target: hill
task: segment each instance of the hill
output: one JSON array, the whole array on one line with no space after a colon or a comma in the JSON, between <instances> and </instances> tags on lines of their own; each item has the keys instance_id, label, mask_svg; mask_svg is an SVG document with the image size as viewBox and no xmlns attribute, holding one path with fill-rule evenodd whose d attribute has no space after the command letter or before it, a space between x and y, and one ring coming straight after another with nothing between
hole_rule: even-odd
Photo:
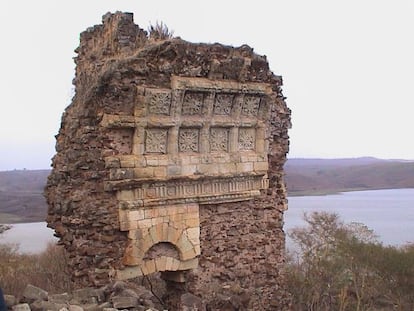
<instances>
[{"instance_id":1,"label":"hill","mask_svg":"<svg viewBox=\"0 0 414 311\"><path fill-rule=\"evenodd\" d=\"M289 159L285 166L287 188L289 195L309 195L333 193L345 191L360 190L385 189L404 188L414 188L414 161L392 160L383 160L372 158L358 158L354 159Z\"/></svg>"},{"instance_id":2,"label":"hill","mask_svg":"<svg viewBox=\"0 0 414 311\"><path fill-rule=\"evenodd\" d=\"M46 183L47 177L50 171L48 170L15 170L13 171L8 171L0 172L0 223L9 223L30 222L43 221L46 216L46 202L43 196L43 189Z\"/></svg>"},{"instance_id":3,"label":"hill","mask_svg":"<svg viewBox=\"0 0 414 311\"><path fill-rule=\"evenodd\" d=\"M313 195L335 193L345 191L360 190L406 188L414 188L414 161L392 160L382 160L374 158L358 158L354 159L289 159L285 166L287 188L289 196L302 195ZM11 223L45 221L47 206L42 193L50 170L16 170L12 171L0 172L0 223Z\"/></svg>"}]
</instances>

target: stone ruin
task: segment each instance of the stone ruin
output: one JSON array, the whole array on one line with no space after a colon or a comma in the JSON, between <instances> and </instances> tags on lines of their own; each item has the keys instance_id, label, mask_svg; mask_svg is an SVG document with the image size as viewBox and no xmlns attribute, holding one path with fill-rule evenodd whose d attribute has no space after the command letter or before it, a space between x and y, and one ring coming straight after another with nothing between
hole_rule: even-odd
<instances>
[{"instance_id":1,"label":"stone ruin","mask_svg":"<svg viewBox=\"0 0 414 311\"><path fill-rule=\"evenodd\" d=\"M74 283L78 286L101 286L112 280L123 280L158 273L169 282L183 282L187 290L208 302L224 294L246 296L250 310L280 310L285 298L282 269L284 261L285 237L283 229L283 212L287 209L286 192L283 179L283 168L288 150L288 129L290 125L290 111L286 106L281 88L282 78L271 73L265 56L256 55L247 44L237 48L216 44L193 44L177 38L154 39L134 23L132 13L118 13L103 15L103 24L89 28L80 35L80 45L77 49L75 85L77 93L63 115L51 171L45 192L49 208L47 221L67 250Z\"/></svg>"}]
</instances>

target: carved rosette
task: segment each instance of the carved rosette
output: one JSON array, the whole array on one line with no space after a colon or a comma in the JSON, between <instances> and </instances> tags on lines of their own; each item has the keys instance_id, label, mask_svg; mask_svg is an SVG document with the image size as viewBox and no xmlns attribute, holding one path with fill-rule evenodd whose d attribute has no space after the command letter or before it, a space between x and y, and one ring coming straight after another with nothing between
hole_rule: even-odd
<instances>
[{"instance_id":1,"label":"carved rosette","mask_svg":"<svg viewBox=\"0 0 414 311\"><path fill-rule=\"evenodd\" d=\"M210 151L223 151L227 152L228 150L229 133L229 129L225 128L211 128L210 131Z\"/></svg>"},{"instance_id":2,"label":"carved rosette","mask_svg":"<svg viewBox=\"0 0 414 311\"><path fill-rule=\"evenodd\" d=\"M254 150L255 146L255 129L251 128L240 128L239 131L239 136L238 140L239 150Z\"/></svg>"},{"instance_id":3,"label":"carved rosette","mask_svg":"<svg viewBox=\"0 0 414 311\"><path fill-rule=\"evenodd\" d=\"M151 92L146 96L148 97L147 102L148 100L148 111L150 114L161 115L169 115L170 113L171 99L171 94L168 92Z\"/></svg>"},{"instance_id":4,"label":"carved rosette","mask_svg":"<svg viewBox=\"0 0 414 311\"><path fill-rule=\"evenodd\" d=\"M181 152L198 152L199 150L199 130L197 129L180 129L179 134L179 140L178 144L180 153Z\"/></svg>"},{"instance_id":5,"label":"carved rosette","mask_svg":"<svg viewBox=\"0 0 414 311\"><path fill-rule=\"evenodd\" d=\"M245 95L243 100L242 107L242 114L246 116L250 116L254 117L257 116L259 110L260 102L261 99L260 96L252 95Z\"/></svg>"},{"instance_id":6,"label":"carved rosette","mask_svg":"<svg viewBox=\"0 0 414 311\"><path fill-rule=\"evenodd\" d=\"M217 94L216 97L214 104L214 114L219 115L230 115L233 103L234 95L232 94Z\"/></svg>"},{"instance_id":7,"label":"carved rosette","mask_svg":"<svg viewBox=\"0 0 414 311\"><path fill-rule=\"evenodd\" d=\"M167 144L168 130L166 129L158 128L155 128L151 129L146 129L145 142L145 152L148 153L163 153L163 154L167 153Z\"/></svg>"},{"instance_id":8,"label":"carved rosette","mask_svg":"<svg viewBox=\"0 0 414 311\"><path fill-rule=\"evenodd\" d=\"M182 114L185 115L201 115L204 98L204 94L199 92L186 92L184 96L184 99L182 105Z\"/></svg>"}]
</instances>

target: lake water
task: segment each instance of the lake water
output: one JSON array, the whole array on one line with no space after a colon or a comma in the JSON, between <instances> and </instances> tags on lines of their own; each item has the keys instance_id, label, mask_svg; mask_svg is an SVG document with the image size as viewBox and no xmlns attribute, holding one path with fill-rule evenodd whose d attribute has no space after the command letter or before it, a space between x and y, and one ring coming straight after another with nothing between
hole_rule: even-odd
<instances>
[{"instance_id":1,"label":"lake water","mask_svg":"<svg viewBox=\"0 0 414 311\"><path fill-rule=\"evenodd\" d=\"M349 192L334 195L318 196L289 197L289 208L285 215L285 230L286 232L295 227L304 225L303 216L304 212L309 213L313 211L328 211L337 213L344 222L358 222L363 223L374 230L384 244L399 246L411 241L414 242L414 189L393 189L391 190L381 190ZM9 230L4 233L0 236L0 243L15 243L20 245L19 251L29 253L38 253L44 250L49 242L57 241L53 236L53 230L46 227L46 223L41 222L37 223L16 224ZM292 244L288 238L287 243L288 247Z\"/></svg>"},{"instance_id":2,"label":"lake water","mask_svg":"<svg viewBox=\"0 0 414 311\"><path fill-rule=\"evenodd\" d=\"M414 189L392 189L388 190L378 190L347 192L334 195L318 196L289 197L289 208L285 215L285 231L288 232L291 228L304 225L303 214L315 211L325 211L337 213L343 221L347 223L354 222L359 222L364 224L373 229L375 234L379 236L379 240L386 245L400 246L409 242L414 242ZM289 246L290 241L286 240Z\"/></svg>"}]
</instances>

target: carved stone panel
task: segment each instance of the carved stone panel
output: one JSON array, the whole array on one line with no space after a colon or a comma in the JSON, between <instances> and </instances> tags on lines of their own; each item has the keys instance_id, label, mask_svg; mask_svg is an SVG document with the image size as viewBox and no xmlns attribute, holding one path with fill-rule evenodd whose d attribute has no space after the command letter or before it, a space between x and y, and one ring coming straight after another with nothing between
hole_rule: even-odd
<instances>
[{"instance_id":1,"label":"carved stone panel","mask_svg":"<svg viewBox=\"0 0 414 311\"><path fill-rule=\"evenodd\" d=\"M161 115L169 115L170 113L171 99L171 93L169 92L160 92L148 91L147 97L148 109L148 113L150 114Z\"/></svg>"},{"instance_id":2,"label":"carved stone panel","mask_svg":"<svg viewBox=\"0 0 414 311\"><path fill-rule=\"evenodd\" d=\"M219 115L230 115L232 108L233 104L234 94L220 94L220 93L216 95L216 96L214 104L214 114Z\"/></svg>"},{"instance_id":3,"label":"carved stone panel","mask_svg":"<svg viewBox=\"0 0 414 311\"><path fill-rule=\"evenodd\" d=\"M145 132L145 152L148 153L163 153L163 154L167 153L167 147L168 129L162 128L148 128Z\"/></svg>"},{"instance_id":4,"label":"carved stone panel","mask_svg":"<svg viewBox=\"0 0 414 311\"><path fill-rule=\"evenodd\" d=\"M245 95L243 100L242 107L242 115L254 117L258 115L258 113L260 105L261 97L256 95Z\"/></svg>"},{"instance_id":5,"label":"carved stone panel","mask_svg":"<svg viewBox=\"0 0 414 311\"><path fill-rule=\"evenodd\" d=\"M238 140L239 150L254 150L255 146L256 132L254 128L240 128L239 131L239 135Z\"/></svg>"},{"instance_id":6,"label":"carved stone panel","mask_svg":"<svg viewBox=\"0 0 414 311\"><path fill-rule=\"evenodd\" d=\"M201 115L204 99L204 93L200 92L196 92L190 91L185 93L184 98L182 105L182 115Z\"/></svg>"},{"instance_id":7,"label":"carved stone panel","mask_svg":"<svg viewBox=\"0 0 414 311\"><path fill-rule=\"evenodd\" d=\"M189 128L183 128L179 130L178 146L180 152L198 152L199 150L199 129Z\"/></svg>"},{"instance_id":8,"label":"carved stone panel","mask_svg":"<svg viewBox=\"0 0 414 311\"><path fill-rule=\"evenodd\" d=\"M227 152L229 148L228 149L229 135L229 129L227 128L222 128L216 127L210 129L210 151L222 151Z\"/></svg>"}]
</instances>

